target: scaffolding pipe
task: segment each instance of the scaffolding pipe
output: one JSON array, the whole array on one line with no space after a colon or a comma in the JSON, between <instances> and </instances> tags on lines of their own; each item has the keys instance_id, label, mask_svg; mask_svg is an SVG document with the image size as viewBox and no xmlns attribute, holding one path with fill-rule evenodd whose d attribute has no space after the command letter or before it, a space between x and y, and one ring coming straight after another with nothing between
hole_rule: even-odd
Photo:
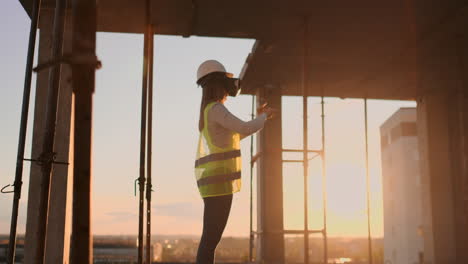
<instances>
[{"instance_id":1,"label":"scaffolding pipe","mask_svg":"<svg viewBox=\"0 0 468 264\"><path fill-rule=\"evenodd\" d=\"M307 113L308 109L307 82L307 68L308 46L307 38L308 30L308 20L307 16L304 20L304 29L303 50L302 77L302 84L303 106L303 165L304 187L304 252L304 263L309 264L309 248L308 215L308 170L309 166L308 153L308 126Z\"/></svg>"},{"instance_id":2,"label":"scaffolding pipe","mask_svg":"<svg viewBox=\"0 0 468 264\"><path fill-rule=\"evenodd\" d=\"M252 134L250 138L250 192L250 217L249 221L250 225L249 242L249 261L253 263L253 244L254 240L253 223L253 170L254 164L253 159L254 161L253 149L254 139L254 135ZM251 114L252 121L255 117L255 97L256 96L252 95Z\"/></svg>"},{"instance_id":3,"label":"scaffolding pipe","mask_svg":"<svg viewBox=\"0 0 468 264\"><path fill-rule=\"evenodd\" d=\"M271 234L303 234L307 232L304 230L294 230L288 229L290 230L281 229L283 230L271 230L267 232L265 231L259 231L255 232L255 231L252 233L259 235L266 233ZM323 233L323 229L313 230L310 229L306 231L310 234L321 234Z\"/></svg>"},{"instance_id":4,"label":"scaffolding pipe","mask_svg":"<svg viewBox=\"0 0 468 264\"><path fill-rule=\"evenodd\" d=\"M151 263L151 212L152 178L152 125L153 103L153 73L154 51L154 29L153 25L148 25L149 44L148 57L148 115L147 156L147 174L146 197L147 204L146 207L147 212L146 227L146 263L149 264Z\"/></svg>"},{"instance_id":5,"label":"scaffolding pipe","mask_svg":"<svg viewBox=\"0 0 468 264\"><path fill-rule=\"evenodd\" d=\"M13 186L14 188L14 196L13 200L8 251L7 259L6 260L8 264L14 264L16 245L17 225L19 206L19 201L21 197L23 170L23 166L27 128L28 116L30 100L32 73L35 51L36 37L41 0L32 0L32 13L29 36L28 49L25 72L24 89L23 93L21 118L20 125L18 149L17 156L15 178Z\"/></svg>"},{"instance_id":6,"label":"scaffolding pipe","mask_svg":"<svg viewBox=\"0 0 468 264\"><path fill-rule=\"evenodd\" d=\"M47 93L47 100L45 113L44 132L44 136L42 148L42 152L38 160L41 160L41 184L38 211L38 242L36 250L37 263L43 264L45 256L45 248L47 232L47 228L50 192L50 183L53 172L53 165L55 158L54 146L55 140L57 113L58 103L58 99L60 91L60 86L61 64L53 64L49 72L49 83ZM66 0L56 0L53 29L52 59L56 59L62 57L63 49L63 39L66 16Z\"/></svg>"},{"instance_id":7,"label":"scaffolding pipe","mask_svg":"<svg viewBox=\"0 0 468 264\"><path fill-rule=\"evenodd\" d=\"M146 155L145 151L146 145L147 119L147 104L148 82L148 75L149 47L149 34L148 25L150 24L149 11L149 0L145 0L146 19L144 35L144 43L142 83L142 95L141 114L140 149L140 155L139 176L138 180L139 186L139 211L138 234L138 264L143 264L143 249L144 241L143 237L144 229L144 209L145 175L145 161Z\"/></svg>"},{"instance_id":8,"label":"scaffolding pipe","mask_svg":"<svg viewBox=\"0 0 468 264\"><path fill-rule=\"evenodd\" d=\"M371 229L370 208L370 185L369 164L368 139L368 118L367 103L367 99L364 99L364 108L365 130L365 152L366 158L365 156L366 176L366 192L367 216L368 238L368 251L369 263L371 264L373 263L372 252L372 246Z\"/></svg>"},{"instance_id":9,"label":"scaffolding pipe","mask_svg":"<svg viewBox=\"0 0 468 264\"><path fill-rule=\"evenodd\" d=\"M83 63L79 63L72 64L72 84L74 96L74 137L73 188L73 202L72 225L71 249L70 264L93 264L93 244L91 218L92 161L92 138L93 96L95 88L95 73L97 65L96 50L96 30L97 32L96 4L96 0L72 0L72 26L73 30L72 39L72 54L76 56L92 58L96 58L96 62Z\"/></svg>"},{"instance_id":10,"label":"scaffolding pipe","mask_svg":"<svg viewBox=\"0 0 468 264\"><path fill-rule=\"evenodd\" d=\"M324 264L328 264L328 248L327 225L327 185L326 176L327 172L326 167L326 149L325 142L326 144L325 137L325 107L324 98L322 95L321 100L321 110L322 132L322 150L321 154L322 158L322 192L323 198L322 196L323 202L323 233L324 251L323 255L325 259L323 260Z\"/></svg>"},{"instance_id":11,"label":"scaffolding pipe","mask_svg":"<svg viewBox=\"0 0 468 264\"><path fill-rule=\"evenodd\" d=\"M304 152L304 150L296 149L282 149L283 152L300 152L300 153ZM307 152L312 153L321 153L321 150L307 150Z\"/></svg>"}]
</instances>

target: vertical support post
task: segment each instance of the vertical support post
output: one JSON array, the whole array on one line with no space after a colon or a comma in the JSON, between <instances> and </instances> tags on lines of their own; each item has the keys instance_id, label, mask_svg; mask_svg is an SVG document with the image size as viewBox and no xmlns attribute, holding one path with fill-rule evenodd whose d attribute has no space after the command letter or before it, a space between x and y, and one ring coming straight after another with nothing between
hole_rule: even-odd
<instances>
[{"instance_id":1,"label":"vertical support post","mask_svg":"<svg viewBox=\"0 0 468 264\"><path fill-rule=\"evenodd\" d=\"M13 264L15 259L17 225L19 206L19 201L21 196L23 169L23 163L24 157L26 136L27 128L31 86L33 64L35 51L36 37L41 0L32 0L32 12L29 36L27 59L26 63L24 87L22 104L22 108L18 147L14 187L14 194L11 219L8 252L7 258L6 260L8 264Z\"/></svg>"},{"instance_id":2,"label":"vertical support post","mask_svg":"<svg viewBox=\"0 0 468 264\"><path fill-rule=\"evenodd\" d=\"M70 262L73 264L89 264L93 263L93 250L91 216L92 160L92 124L93 96L95 88L95 75L96 65L88 61L86 64L74 64L72 67L73 76L72 81L74 96L75 117L74 124L74 146L80 146L74 148L73 203L72 237L71 246L71 258ZM96 59L96 0L72 0L73 33L72 50L72 54L83 58Z\"/></svg>"},{"instance_id":3,"label":"vertical support post","mask_svg":"<svg viewBox=\"0 0 468 264\"><path fill-rule=\"evenodd\" d=\"M144 82L142 92L142 99L141 122L140 149L140 163L138 183L139 185L139 210L138 233L138 264L143 263L143 249L144 215L144 199L145 177L145 156L146 134L146 125L147 117L146 119L147 96L147 84L148 83ZM143 79L146 80L146 73L147 75L146 64L144 66L144 75ZM145 51L146 51L147 42L146 39L146 33L145 35ZM146 61L147 57L145 52L145 57L144 61Z\"/></svg>"},{"instance_id":4,"label":"vertical support post","mask_svg":"<svg viewBox=\"0 0 468 264\"><path fill-rule=\"evenodd\" d=\"M254 165L253 160L253 150L254 136L253 133L250 137L250 170L250 216L249 220L250 226L249 224L250 229L249 238L249 262L253 262L253 250L254 244L253 246L254 241L253 224L253 169ZM255 117L255 97L256 96L252 95L251 110L251 119L253 120Z\"/></svg>"},{"instance_id":5,"label":"vertical support post","mask_svg":"<svg viewBox=\"0 0 468 264\"><path fill-rule=\"evenodd\" d=\"M52 65L49 75L49 83L47 99L46 117L44 125L45 131L43 145L43 150L39 158L42 163L41 168L42 172L41 187L41 193L39 199L38 233L39 241L36 249L37 263L42 264L45 258L45 250L47 231L47 226L49 206L51 173L53 173L53 163L55 159L55 155L54 148L57 116L58 100L60 89L60 84L61 64ZM63 52L63 36L65 25L66 11L66 0L57 0L55 8L52 53L52 59L56 59L61 57Z\"/></svg>"},{"instance_id":6,"label":"vertical support post","mask_svg":"<svg viewBox=\"0 0 468 264\"><path fill-rule=\"evenodd\" d=\"M45 263L57 263L68 262L70 249L72 197L73 163L69 164L58 164L55 166L52 174L50 190L50 203L48 217L47 238L46 242ZM71 68L68 66L63 66L61 72L59 103L58 106L57 125L54 150L57 152L57 161L62 162L71 162L73 155L72 150L73 130L72 126L73 114L73 94L71 82ZM67 19L64 35L64 53L70 52L71 48L71 21Z\"/></svg>"},{"instance_id":7,"label":"vertical support post","mask_svg":"<svg viewBox=\"0 0 468 264\"><path fill-rule=\"evenodd\" d=\"M282 171L282 146L281 89L278 87L263 87L258 90L257 99L257 104L260 105L265 101L273 108L278 109L278 113L277 117L268 121L265 125L264 129L259 133L257 142L258 146L257 148L262 154L257 164L257 181L258 185L257 198L257 229L261 233L257 249L258 261L265 263L284 263L284 235L280 231L284 230L283 219L283 194Z\"/></svg>"},{"instance_id":8,"label":"vertical support post","mask_svg":"<svg viewBox=\"0 0 468 264\"><path fill-rule=\"evenodd\" d=\"M429 201L429 205L425 209L423 219L425 220L424 235L425 258L434 261L434 263L457 263L456 244L455 205L453 189L454 174L452 170L451 163L449 119L449 105L450 105L448 93L443 91L432 94L428 94L424 96L423 100L419 102L417 108L418 144L421 157L421 182L423 193L423 200Z\"/></svg>"},{"instance_id":9,"label":"vertical support post","mask_svg":"<svg viewBox=\"0 0 468 264\"><path fill-rule=\"evenodd\" d=\"M74 165L58 164L54 168L51 174L50 185L50 205L48 210L45 249L45 263L59 263L69 259L69 242L71 222L71 170ZM61 69L60 80L60 91L58 101L57 118L54 145L54 150L57 154L56 161L65 162L70 161L71 147L70 141L72 136L71 130L72 108L72 89L69 79L72 71L66 66ZM41 241L39 234L39 203L41 191L42 167L36 162L32 162L30 169L30 179L28 195L24 258L24 264L35 263L39 259L37 247ZM43 141L45 134L45 116L47 105L50 68L37 72L37 77L31 154L33 159L39 157L43 151ZM53 28L54 9L42 9L40 17L40 36L38 58L38 64L48 63L52 58ZM67 21L64 34L64 51L69 50L71 38L70 25Z\"/></svg>"},{"instance_id":10,"label":"vertical support post","mask_svg":"<svg viewBox=\"0 0 468 264\"><path fill-rule=\"evenodd\" d=\"M466 97L467 83L467 70L464 66L468 60L466 53L466 36L448 32L444 37L435 39L426 45L418 46L419 83L422 88L421 97L417 107L418 121L418 136L421 159L421 171L423 196L424 244L424 260L436 263L458 263L468 259L468 229L466 207L468 203L466 188L467 176L464 172L464 154L462 149L464 142L468 136L466 129L466 117L462 120L467 101L459 91L464 91ZM416 6L415 11L418 18L427 16L433 9L422 9Z\"/></svg>"},{"instance_id":11,"label":"vertical support post","mask_svg":"<svg viewBox=\"0 0 468 264\"><path fill-rule=\"evenodd\" d=\"M308 174L309 164L307 148L308 144L308 138L307 134L308 130L307 113L308 106L307 99L308 97L305 95L303 95L303 168L304 200L304 263L309 264L309 240L308 213Z\"/></svg>"},{"instance_id":12,"label":"vertical support post","mask_svg":"<svg viewBox=\"0 0 468 264\"><path fill-rule=\"evenodd\" d=\"M364 99L364 108L365 130L365 155L366 177L366 199L367 209L366 214L367 212L368 230L368 253L369 263L371 264L373 263L372 244L371 230L370 209L370 185L369 164L368 139L368 116L367 99Z\"/></svg>"},{"instance_id":13,"label":"vertical support post","mask_svg":"<svg viewBox=\"0 0 468 264\"><path fill-rule=\"evenodd\" d=\"M145 23L144 37L143 58L142 88L141 120L140 149L140 157L139 176L138 180L139 186L139 211L138 234L138 253L137 264L143 264L144 242L143 236L144 230L144 204L145 180L146 182L145 173L145 161L146 155L145 150L146 146L147 118L147 109L148 105L147 98L148 89L149 45L150 35L149 37L150 13L150 7L149 0L145 0L145 16L146 14Z\"/></svg>"},{"instance_id":14,"label":"vertical support post","mask_svg":"<svg viewBox=\"0 0 468 264\"><path fill-rule=\"evenodd\" d=\"M461 189L460 206L458 220L459 225L466 226L468 225L468 144L467 146L468 138L468 76L468 47L467 49L468 41L468 36L460 36L457 41L456 46L456 55L458 63L459 73L461 77L460 84L456 90L456 99L455 108L457 113L457 117L455 121L457 124L457 129L459 140L455 145L455 148L458 153L459 159L458 158L459 165L460 183ZM465 232L459 232L463 234L457 237L457 242L459 245L468 245L468 239ZM461 250L458 251L466 252L466 246L465 247L461 246ZM465 253L465 259L468 253Z\"/></svg>"},{"instance_id":15,"label":"vertical support post","mask_svg":"<svg viewBox=\"0 0 468 264\"><path fill-rule=\"evenodd\" d=\"M308 53L308 19L307 16L304 20L303 50L302 73L302 86L303 108L303 175L304 206L304 263L309 264L309 248L308 207L308 172L309 168L308 151L308 86L307 77L308 69L307 65Z\"/></svg>"},{"instance_id":16,"label":"vertical support post","mask_svg":"<svg viewBox=\"0 0 468 264\"><path fill-rule=\"evenodd\" d=\"M147 213L146 224L146 263L151 264L151 203L152 181L152 124L153 102L153 73L154 51L154 26L149 24L148 29L148 33L149 37L148 44L149 48L148 55L148 131L147 140L148 138L147 147L147 174L146 197L147 203L146 207Z\"/></svg>"},{"instance_id":17,"label":"vertical support post","mask_svg":"<svg viewBox=\"0 0 468 264\"><path fill-rule=\"evenodd\" d=\"M322 149L321 153L322 165L322 192L323 198L322 196L323 202L323 231L322 229L323 235L324 251L323 255L324 259L324 264L328 264L328 245L327 222L327 184L326 177L327 173L326 166L326 156L325 125L325 107L324 98L322 95L321 100L321 111L322 133Z\"/></svg>"}]
</instances>

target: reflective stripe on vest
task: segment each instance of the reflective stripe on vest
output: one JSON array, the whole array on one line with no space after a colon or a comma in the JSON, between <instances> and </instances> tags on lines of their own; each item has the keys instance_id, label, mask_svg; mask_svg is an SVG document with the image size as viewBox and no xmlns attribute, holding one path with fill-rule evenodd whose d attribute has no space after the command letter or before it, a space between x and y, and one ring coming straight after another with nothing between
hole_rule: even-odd
<instances>
[{"instance_id":1,"label":"reflective stripe on vest","mask_svg":"<svg viewBox=\"0 0 468 264\"><path fill-rule=\"evenodd\" d=\"M220 175L217 175L209 177L203 178L197 181L197 185L200 186L198 187L210 184L222 183L225 182L240 179L241 177L241 172L237 172L233 173Z\"/></svg>"},{"instance_id":2,"label":"reflective stripe on vest","mask_svg":"<svg viewBox=\"0 0 468 264\"><path fill-rule=\"evenodd\" d=\"M200 134L196 158L195 165L195 173L197 185L202 198L232 194L239 191L241 187L241 164L240 141L240 134L233 132L231 139L225 147L219 147L213 144L212 139L208 130L208 111L217 103L209 103L204 110L204 127Z\"/></svg>"},{"instance_id":3,"label":"reflective stripe on vest","mask_svg":"<svg viewBox=\"0 0 468 264\"><path fill-rule=\"evenodd\" d=\"M209 162L216 161L224 160L234 158L242 156L240 150L232 150L234 151L230 151L221 153L214 153L207 156L205 156L195 161L195 167L197 167Z\"/></svg>"}]
</instances>

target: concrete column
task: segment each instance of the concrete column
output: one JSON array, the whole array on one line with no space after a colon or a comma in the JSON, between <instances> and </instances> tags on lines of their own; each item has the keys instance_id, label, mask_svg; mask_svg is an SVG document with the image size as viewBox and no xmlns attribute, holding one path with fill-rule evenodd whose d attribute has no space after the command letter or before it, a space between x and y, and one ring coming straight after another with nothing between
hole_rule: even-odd
<instances>
[{"instance_id":1,"label":"concrete column","mask_svg":"<svg viewBox=\"0 0 468 264\"><path fill-rule=\"evenodd\" d=\"M418 105L418 129L421 160L421 170L423 193L423 198L426 202L423 206L423 217L426 221L424 228L425 257L426 263L465 263L468 259L468 195L468 178L466 165L468 135L467 131L468 119L466 115L468 109L467 88L467 72L463 65L467 63L465 54L466 48L457 37L447 35L442 39L420 48L420 82L424 92Z\"/></svg>"},{"instance_id":2,"label":"concrete column","mask_svg":"<svg viewBox=\"0 0 468 264\"><path fill-rule=\"evenodd\" d=\"M453 89L450 91L449 100L449 124L451 144L451 164L454 171L454 199L456 235L456 251L458 263L468 262L468 173L467 169L468 137L468 67L468 46L468 42L466 37L464 38L458 38L454 39L456 47L454 50L455 54L454 59L457 63L457 69L454 73L456 82Z\"/></svg>"},{"instance_id":3,"label":"concrete column","mask_svg":"<svg viewBox=\"0 0 468 264\"><path fill-rule=\"evenodd\" d=\"M448 97L442 93L426 95L422 101L418 104L418 110L419 144L421 159L421 170L423 201L430 203L423 205L424 224L425 260L430 263L455 263L455 236L454 213L454 204L452 192L453 188L452 170L450 162L450 146L448 124Z\"/></svg>"},{"instance_id":4,"label":"concrete column","mask_svg":"<svg viewBox=\"0 0 468 264\"><path fill-rule=\"evenodd\" d=\"M279 87L269 88L265 88L259 89L257 96L257 105L260 105L265 99L269 106L279 110L279 114L274 119L268 120L264 128L259 134L257 142L257 148L261 155L257 165L257 209L257 230L262 232L258 240L257 253L257 260L266 263L284 263L284 236L281 232L284 230L283 219L283 194L282 171L282 128L281 107L281 91Z\"/></svg>"},{"instance_id":5,"label":"concrete column","mask_svg":"<svg viewBox=\"0 0 468 264\"><path fill-rule=\"evenodd\" d=\"M51 181L51 187L46 248L46 258L45 263L68 263L71 220L71 184L72 166L55 164ZM62 71L57 123L55 143L56 161L65 162L71 162L70 151L70 138L71 132L70 128L72 111L72 89L70 83L71 72L69 66L63 65ZM36 263L37 256L35 255L38 238L37 230L38 204L40 193L40 184L42 175L40 166L32 162L30 173L25 244L25 256L24 263ZM42 70L37 76L32 145L32 158L38 158L42 151L42 145L44 133L44 126L48 84L49 70ZM50 60L52 43L53 9L41 10L39 42L39 64ZM64 52L70 51L70 24L67 23L64 37L65 45Z\"/></svg>"}]
</instances>

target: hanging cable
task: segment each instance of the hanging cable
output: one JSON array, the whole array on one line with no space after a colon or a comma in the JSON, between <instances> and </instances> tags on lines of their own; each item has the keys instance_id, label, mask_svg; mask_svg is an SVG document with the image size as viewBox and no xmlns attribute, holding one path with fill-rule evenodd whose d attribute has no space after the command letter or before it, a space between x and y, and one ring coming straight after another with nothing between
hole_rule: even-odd
<instances>
[{"instance_id":1,"label":"hanging cable","mask_svg":"<svg viewBox=\"0 0 468 264\"><path fill-rule=\"evenodd\" d=\"M253 157L253 153L254 135L252 134L250 138L250 191L250 220L249 251L249 261L253 263L253 244L254 240L253 225L253 170L254 164ZM253 120L255 116L255 97L256 96L252 95L251 114L251 119Z\"/></svg>"},{"instance_id":2,"label":"hanging cable","mask_svg":"<svg viewBox=\"0 0 468 264\"><path fill-rule=\"evenodd\" d=\"M366 196L367 208L368 232L368 245L369 263L371 264L373 263L372 254L372 245L371 230L370 209L370 185L369 164L368 142L368 120L367 103L367 99L364 99L364 106L365 128L365 152L366 158L365 156L366 176Z\"/></svg>"},{"instance_id":3,"label":"hanging cable","mask_svg":"<svg viewBox=\"0 0 468 264\"><path fill-rule=\"evenodd\" d=\"M23 166L25 147L30 97L31 88L32 72L35 51L36 37L41 0L32 0L32 12L29 36L28 49L26 64L24 86L22 105L18 148L16 165L15 180L13 185L14 189L14 196L13 200L8 251L6 262L9 264L14 264L16 245L17 225L19 206L19 201L21 197L22 180L23 172Z\"/></svg>"}]
</instances>

